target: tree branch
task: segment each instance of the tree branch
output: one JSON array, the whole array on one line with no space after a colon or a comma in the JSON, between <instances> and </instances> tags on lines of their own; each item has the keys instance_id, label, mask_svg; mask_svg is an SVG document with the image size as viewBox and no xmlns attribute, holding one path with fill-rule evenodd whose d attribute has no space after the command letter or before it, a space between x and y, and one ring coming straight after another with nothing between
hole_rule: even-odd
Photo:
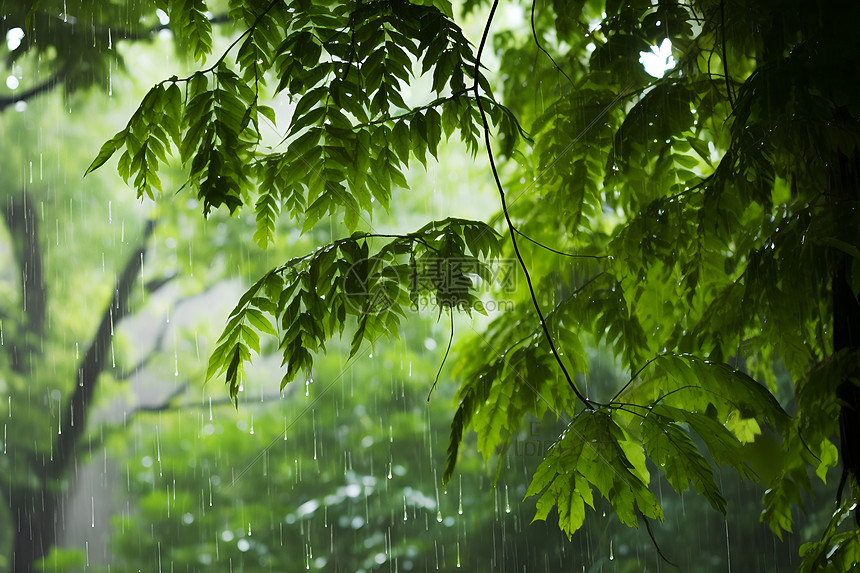
<instances>
[{"instance_id":1,"label":"tree branch","mask_svg":"<svg viewBox=\"0 0 860 573\"><path fill-rule=\"evenodd\" d=\"M58 86L64 80L67 73L67 69L62 69L40 84L11 96L0 96L0 113L8 107L15 105L18 102L25 102L41 94L52 90Z\"/></svg>"},{"instance_id":2,"label":"tree branch","mask_svg":"<svg viewBox=\"0 0 860 573\"><path fill-rule=\"evenodd\" d=\"M162 323L152 347L149 351L130 368L116 374L114 378L119 381L124 381L129 379L132 375L148 365L150 361L157 357L163 350L163 343L168 330L168 323ZM143 286L144 290L149 294L153 293L176 278L176 273L163 278L147 281ZM186 298L180 298L174 304L174 306L180 304Z\"/></svg>"},{"instance_id":3,"label":"tree branch","mask_svg":"<svg viewBox=\"0 0 860 573\"><path fill-rule=\"evenodd\" d=\"M98 377L104 369L109 352L115 324L128 314L129 310L128 300L133 286L139 275L143 264L147 242L155 227L155 222L151 220L146 224L140 246L132 253L116 282L113 297L102 317L100 324L77 370L77 384L74 393L65 407L54 450L54 458L46 469L49 476L56 477L62 476L69 464L77 456L77 444L86 427L86 422Z\"/></svg>"},{"instance_id":4,"label":"tree branch","mask_svg":"<svg viewBox=\"0 0 860 573\"><path fill-rule=\"evenodd\" d=\"M54 89L64 81L69 72L68 65L41 83L12 96L0 96L0 113L19 102L25 102L37 96L50 91ZM100 35L105 39L109 37L117 41L136 41L153 39L158 32L170 28L170 23L154 26L142 32L133 32L121 29L104 27L92 27L93 35ZM209 19L210 24L222 24L232 21L228 14L221 14ZM14 56L15 61L29 50L29 46L23 43L19 54ZM28 36L24 41L30 41Z\"/></svg>"}]
</instances>

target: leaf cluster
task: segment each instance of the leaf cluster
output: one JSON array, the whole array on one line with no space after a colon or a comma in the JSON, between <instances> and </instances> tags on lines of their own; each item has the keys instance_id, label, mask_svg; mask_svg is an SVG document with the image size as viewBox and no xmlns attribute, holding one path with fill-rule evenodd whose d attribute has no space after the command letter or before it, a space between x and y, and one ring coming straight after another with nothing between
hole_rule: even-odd
<instances>
[{"instance_id":1,"label":"leaf cluster","mask_svg":"<svg viewBox=\"0 0 860 573\"><path fill-rule=\"evenodd\" d=\"M125 180L132 180L138 196L152 196L161 191L157 173L173 147L180 149L179 162L188 168L188 184L202 203L204 215L223 205L232 213L242 205L254 204L257 222L255 241L263 247L274 241L277 219L284 210L307 231L328 215L340 214L350 231L367 222L377 204L387 210L393 188L409 187L403 173L412 157L426 166L427 156L437 157L439 141L457 131L474 156L479 128L477 96L512 148L519 136L519 126L506 109L488 97L469 92L476 70L474 53L459 27L435 5L420 6L404 2L357 2L329 6L305 1L292 4L236 3L230 14L246 23L248 28L236 41L235 65L228 62L229 50L210 67L187 78L171 78L154 87L125 129L104 145L87 172L102 166L116 151L126 148L118 166ZM271 108L258 102L262 96L273 97L285 93L295 104L280 145L269 149L260 148L260 116L275 125L277 119ZM421 76L429 76L437 98L423 105L406 105L403 91ZM194 14L203 7L193 4L179 25L183 29L204 26L193 52L201 57L211 49L210 31ZM492 94L487 80L479 73L477 81L486 94ZM178 99L176 86L186 83L185 96Z\"/></svg>"},{"instance_id":2,"label":"leaf cluster","mask_svg":"<svg viewBox=\"0 0 860 573\"><path fill-rule=\"evenodd\" d=\"M833 439L843 410L835 389L856 372L852 350L837 348L832 337L834 279L845 267L846 281L854 281L858 241L856 180L857 116L838 102L847 86L819 71L843 59L829 36L843 24L828 18L811 27L795 14L781 18L763 6L748 10L713 3L557 2L532 8L530 38L507 31L498 36L505 103L526 126L535 143L521 152L531 168L513 173L507 185L519 231L557 249L551 254L532 249L539 302L563 320L553 333L564 356L588 379L587 362L578 359L581 339L605 342L631 373L631 382L606 403L594 398L581 412L551 397L551 386L565 383L517 359L531 343L527 305L515 305L514 316L497 317L483 336L497 352L480 358L485 342L476 340L463 351L461 400L449 443L448 477L467 428L476 429L479 446L504 449L525 413L582 416L606 410L680 493L691 484L718 510L725 511L723 495L713 479L712 460L766 485L763 518L778 535L792 527L792 507L803 507L802 491L811 489L810 471L823 480L838 461ZM639 55L668 37L678 64L662 78L648 78L639 66ZM763 473L746 451L774 431L777 435L775 464ZM773 395L785 400L794 393L798 416L789 420ZM794 386L778 387L775 364L786 364ZM579 522L565 506L563 525L575 529ZM545 475L533 493L558 487ZM548 495L545 504L580 499ZM575 475L575 459L557 473ZM537 44L539 57L522 64ZM603 253L597 261L579 253Z\"/></svg>"},{"instance_id":3,"label":"leaf cluster","mask_svg":"<svg viewBox=\"0 0 860 573\"><path fill-rule=\"evenodd\" d=\"M206 212L225 204L231 212L253 202L260 246L275 240L277 219L284 210L307 231L329 216L340 218L353 233L379 204L387 208L412 158L424 164L455 131L472 155L483 132L482 108L492 117L503 156L519 162L503 173L508 193L504 217L513 236L534 237L530 262L481 223L449 219L393 239L372 253L373 233L356 233L270 271L242 297L210 362L209 376L224 375L234 401L260 333L277 336L287 372L282 385L313 366L313 355L353 320L352 355L363 341L396 334L406 307L428 293L441 309L481 310L467 266L480 276L484 258L512 253L534 277L512 312L495 317L481 337L461 348L459 407L454 418L444 479L451 477L466 430L475 429L484 457L505 449L526 414L572 420L535 475L529 493L539 496L538 518L557 506L562 528L570 535L580 526L596 487L627 525L663 515L650 490L650 461L679 494L692 485L719 512L727 508L711 464L724 464L767 486L763 516L777 534L789 529L812 470L823 480L837 461L835 417L851 415L834 390L858 378L857 342L847 344L835 335L840 304L859 310L860 121L855 103L858 41L845 24L860 16L860 7L843 2L827 12L797 0L780 7L699 0L687 3L562 0L530 8L530 38L508 31L497 34L502 106L445 1L414 4L400 0L335 4L297 0L289 3L235 2L232 13L247 24L232 64L226 52L214 65L186 79L173 78L154 88L128 126L101 150L92 171L121 149L120 170L142 195L159 191L157 171L173 145ZM589 369L583 342L607 345L631 377L610 399L576 400L572 376L558 376L559 365L587 378ZM280 121L258 102L262 94L288 96L295 104L280 145L262 151L258 115ZM678 63L661 78L648 77L640 64L641 52L669 38ZM779 468L762 476L746 452L767 433L777 436ZM434 100L418 105L407 104L406 87L426 75ZM774 369L785 363L792 382L780 388ZM790 420L782 407L794 396L798 414ZM807 563L816 562L824 544L808 548ZM533 310L547 309L538 325Z\"/></svg>"},{"instance_id":4,"label":"leaf cluster","mask_svg":"<svg viewBox=\"0 0 860 573\"><path fill-rule=\"evenodd\" d=\"M366 340L372 344L381 336L397 337L401 320L409 309L420 310L419 299L431 297L441 313L443 309L485 313L482 303L475 293L477 279L491 275L485 260L494 258L499 250L497 233L483 223L458 218L430 223L416 232L399 236L356 233L271 270L246 291L233 311L210 359L207 377L224 376L231 397L237 404L245 363L251 362L251 352L261 353L260 334L272 336L278 340L286 370L281 382L281 390L301 372L310 377L315 354L326 351L326 344L334 334L341 336L348 323L354 325L349 357L354 356ZM374 237L391 239L372 253L370 243Z\"/></svg>"}]
</instances>

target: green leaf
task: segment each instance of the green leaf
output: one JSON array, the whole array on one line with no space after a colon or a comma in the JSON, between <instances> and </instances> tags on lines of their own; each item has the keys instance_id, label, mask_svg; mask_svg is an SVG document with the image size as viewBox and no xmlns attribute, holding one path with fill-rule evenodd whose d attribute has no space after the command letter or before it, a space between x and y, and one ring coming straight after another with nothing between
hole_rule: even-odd
<instances>
[{"instance_id":1,"label":"green leaf","mask_svg":"<svg viewBox=\"0 0 860 573\"><path fill-rule=\"evenodd\" d=\"M110 159L115 152L125 143L125 138L128 130L127 128L119 132L102 146L97 156L86 170L84 176L97 169Z\"/></svg>"},{"instance_id":2,"label":"green leaf","mask_svg":"<svg viewBox=\"0 0 860 573\"><path fill-rule=\"evenodd\" d=\"M584 503L594 508L591 489L596 488L614 507L622 522L631 527L637 526L637 510L647 517L662 519L662 512L656 499L640 476L621 443L626 441L623 432L606 412L586 410L578 414L549 451L535 473L526 495L540 495L536 519L545 519L554 504L558 508L560 528L570 536L584 523Z\"/></svg>"},{"instance_id":3,"label":"green leaf","mask_svg":"<svg viewBox=\"0 0 860 573\"><path fill-rule=\"evenodd\" d=\"M269 320L258 310L253 308L249 308L246 313L245 316L251 326L260 332L274 336L277 336L277 332L274 328Z\"/></svg>"},{"instance_id":4,"label":"green leaf","mask_svg":"<svg viewBox=\"0 0 860 573\"><path fill-rule=\"evenodd\" d=\"M680 495L692 484L698 493L705 496L713 508L726 515L726 502L714 480L713 471L704 458L698 451L687 433L672 420L664 416L650 412L642 419L643 431L643 441L646 451L660 471L664 472L669 483Z\"/></svg>"},{"instance_id":5,"label":"green leaf","mask_svg":"<svg viewBox=\"0 0 860 573\"><path fill-rule=\"evenodd\" d=\"M241 383L241 379L243 375L243 354L242 350L244 347L240 344L236 344L230 354L230 361L227 365L225 372L226 376L226 383L231 399L235 402L237 402L239 388ZM247 353L247 348L244 352Z\"/></svg>"}]
</instances>

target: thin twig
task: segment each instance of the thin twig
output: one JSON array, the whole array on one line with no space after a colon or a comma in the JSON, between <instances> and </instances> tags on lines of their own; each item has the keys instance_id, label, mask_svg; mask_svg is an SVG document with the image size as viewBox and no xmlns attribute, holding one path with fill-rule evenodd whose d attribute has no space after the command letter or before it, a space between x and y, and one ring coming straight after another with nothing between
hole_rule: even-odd
<instances>
[{"instance_id":1,"label":"thin twig","mask_svg":"<svg viewBox=\"0 0 860 573\"><path fill-rule=\"evenodd\" d=\"M450 306L448 309L450 320L450 329L449 338L445 354L437 371L435 379L427 397L427 402L429 402L433 391L436 386L445 363L446 363L452 344L454 332L453 315L453 311Z\"/></svg>"},{"instance_id":2,"label":"thin twig","mask_svg":"<svg viewBox=\"0 0 860 573\"><path fill-rule=\"evenodd\" d=\"M533 38L537 47L547 56L554 66L568 81L574 87L574 81L564 71L555 60L551 54L542 46L539 40L535 25L535 8L536 0L533 0L531 7L531 15L530 20Z\"/></svg>"},{"instance_id":3,"label":"thin twig","mask_svg":"<svg viewBox=\"0 0 860 573\"><path fill-rule=\"evenodd\" d=\"M617 403L616 402L618 398L636 379L640 375L643 370L656 360L664 355L662 354L655 356L650 359L632 375L628 382L617 392L609 402L609 404Z\"/></svg>"},{"instance_id":4,"label":"thin twig","mask_svg":"<svg viewBox=\"0 0 860 573\"><path fill-rule=\"evenodd\" d=\"M657 552L660 557L668 564L673 567L678 568L679 566L675 563L670 560L665 556L655 538L650 525L650 521L641 511L637 506L637 511L643 519L646 529Z\"/></svg>"},{"instance_id":5,"label":"thin twig","mask_svg":"<svg viewBox=\"0 0 860 573\"><path fill-rule=\"evenodd\" d=\"M561 251L548 246L532 238L521 231L518 228L514 227L514 232L536 245L546 250L562 256L573 258L582 258L599 259L611 258L611 255L599 255L577 254Z\"/></svg>"},{"instance_id":6,"label":"thin twig","mask_svg":"<svg viewBox=\"0 0 860 573\"><path fill-rule=\"evenodd\" d=\"M533 305L537 313L545 336L556 361L572 390L588 409L595 409L595 405L585 397L576 385L567 370L557 350L548 328L534 289L530 274L517 245L516 234L507 207L504 189L500 180L493 156L489 132L489 126L484 108L479 93L480 61L494 16L500 0L494 0L491 10L486 23L476 57L473 90L475 95L476 103L481 116L485 141L488 157L502 205L502 209L507 223L515 254L526 278Z\"/></svg>"}]
</instances>

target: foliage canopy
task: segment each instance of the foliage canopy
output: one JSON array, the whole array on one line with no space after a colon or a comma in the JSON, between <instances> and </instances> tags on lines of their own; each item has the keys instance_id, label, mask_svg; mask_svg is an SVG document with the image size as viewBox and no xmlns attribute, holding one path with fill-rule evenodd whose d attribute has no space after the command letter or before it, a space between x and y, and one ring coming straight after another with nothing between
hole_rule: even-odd
<instances>
[{"instance_id":1,"label":"foliage canopy","mask_svg":"<svg viewBox=\"0 0 860 573\"><path fill-rule=\"evenodd\" d=\"M711 464L725 464L766 486L762 516L777 536L792 529L792 507L801 506L813 472L823 481L840 456L850 491L819 541L802 547L803 570L846 570L857 562L860 538L844 519L856 500L858 413L860 247L857 204L860 194L857 36L850 28L860 17L860 6L848 1L800 2L558 0L528 5L529 29L500 30L494 1L477 48L467 40L446 0L345 2L232 1L230 13L244 31L216 61L189 77L167 79L153 87L125 128L103 146L89 171L119 153L119 173L144 197L162 191L158 173L174 152L187 170L187 188L201 200L204 209L255 210L258 244L264 247L277 238L276 222L283 213L308 231L330 217L345 222L348 236L267 272L240 300L210 361L210 376L223 375L234 400L260 334L276 337L287 369L283 385L310 368L329 337L351 327L354 353L362 341L395 334L411 299L430 293L440 311L482 311L476 276L491 277L488 265L500 257L518 261L524 278L513 311L497 314L476 337L458 348L459 406L453 420L445 480L452 476L464 434L471 427L486 458L507 447L524 417L550 414L570 422L533 477L529 493L539 496L537 519L557 508L560 525L569 535L579 528L596 489L630 527L663 514L649 486L653 472L662 472L679 494L691 486L721 512L726 505ZM488 154L503 211L487 222L450 219L398 234L374 233L371 216L406 191L409 161L425 163L454 132L469 152ZM631 374L610 398L589 393L585 345L604 343ZM157 2L187 36L193 56L204 61L212 44L201 2ZM659 79L648 75L639 61L668 38L678 64ZM288 121L263 103L280 96L294 103ZM775 373L783 363L794 383L790 392L780 391ZM779 451L768 468L753 453L769 447ZM278 125L278 142L263 142L264 123ZM487 4L467 1L465 12L484 12ZM492 50L498 58L497 71L484 73Z\"/></svg>"}]
</instances>

